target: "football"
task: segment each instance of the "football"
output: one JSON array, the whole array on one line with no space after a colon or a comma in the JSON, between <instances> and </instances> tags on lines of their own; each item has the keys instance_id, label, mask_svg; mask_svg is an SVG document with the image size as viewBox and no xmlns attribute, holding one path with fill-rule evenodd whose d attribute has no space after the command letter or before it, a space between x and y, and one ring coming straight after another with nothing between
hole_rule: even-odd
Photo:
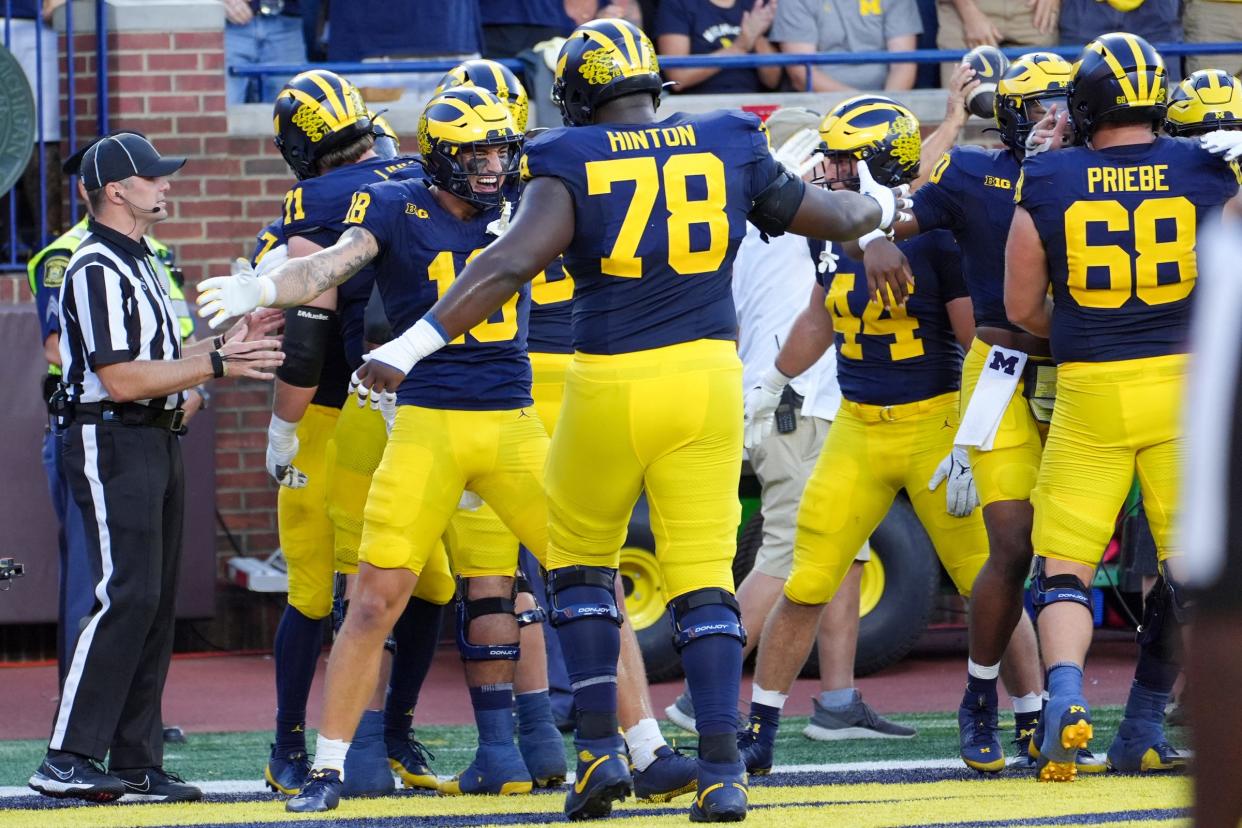
<instances>
[{"instance_id":1,"label":"football","mask_svg":"<svg viewBox=\"0 0 1242 828\"><path fill-rule=\"evenodd\" d=\"M973 115L986 119L993 118L993 106L997 82L1009 66L1009 61L997 47L984 45L977 47L968 52L963 59L975 72L980 84L970 93L965 102L967 110Z\"/></svg>"}]
</instances>

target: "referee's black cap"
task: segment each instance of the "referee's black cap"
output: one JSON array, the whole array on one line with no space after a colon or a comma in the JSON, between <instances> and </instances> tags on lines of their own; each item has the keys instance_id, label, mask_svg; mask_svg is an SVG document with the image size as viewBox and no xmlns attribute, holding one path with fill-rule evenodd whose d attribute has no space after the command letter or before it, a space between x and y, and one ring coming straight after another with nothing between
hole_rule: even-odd
<instances>
[{"instance_id":1,"label":"referee's black cap","mask_svg":"<svg viewBox=\"0 0 1242 828\"><path fill-rule=\"evenodd\" d=\"M108 183L120 181L135 175L151 178L169 175L179 170L186 162L185 157L162 157L146 137L137 132L121 132L98 139L80 149L61 165L65 174L80 174L87 191L99 189Z\"/></svg>"}]
</instances>

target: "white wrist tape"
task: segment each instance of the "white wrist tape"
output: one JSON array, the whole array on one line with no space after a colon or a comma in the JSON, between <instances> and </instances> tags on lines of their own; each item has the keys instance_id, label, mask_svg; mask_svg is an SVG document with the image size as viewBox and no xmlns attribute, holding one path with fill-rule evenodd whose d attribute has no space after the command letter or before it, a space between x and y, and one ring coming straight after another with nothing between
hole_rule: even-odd
<instances>
[{"instance_id":1,"label":"white wrist tape","mask_svg":"<svg viewBox=\"0 0 1242 828\"><path fill-rule=\"evenodd\" d=\"M403 334L372 353L372 357L391 365L404 373L408 373L418 361L439 350L447 344L447 340L438 328L426 319L422 318Z\"/></svg>"},{"instance_id":2,"label":"white wrist tape","mask_svg":"<svg viewBox=\"0 0 1242 828\"><path fill-rule=\"evenodd\" d=\"M887 238L887 233L878 228L871 231L858 239L857 242L860 248L865 251L866 247L873 242L880 239Z\"/></svg>"},{"instance_id":3,"label":"white wrist tape","mask_svg":"<svg viewBox=\"0 0 1242 828\"><path fill-rule=\"evenodd\" d=\"M760 377L760 386L766 391L778 396L793 378L786 376L786 375L773 365Z\"/></svg>"}]
</instances>

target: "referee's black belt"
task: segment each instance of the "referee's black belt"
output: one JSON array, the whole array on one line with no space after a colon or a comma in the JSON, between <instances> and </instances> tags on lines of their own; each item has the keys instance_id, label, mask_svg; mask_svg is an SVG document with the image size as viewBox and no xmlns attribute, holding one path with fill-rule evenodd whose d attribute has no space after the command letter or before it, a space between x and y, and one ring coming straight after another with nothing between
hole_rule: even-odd
<instances>
[{"instance_id":1,"label":"referee's black belt","mask_svg":"<svg viewBox=\"0 0 1242 828\"><path fill-rule=\"evenodd\" d=\"M185 433L183 408L169 409L158 409L135 403L97 402L99 403L76 403L71 405L69 419L69 423L94 424L117 424L129 426L151 427L170 431L178 434Z\"/></svg>"}]
</instances>

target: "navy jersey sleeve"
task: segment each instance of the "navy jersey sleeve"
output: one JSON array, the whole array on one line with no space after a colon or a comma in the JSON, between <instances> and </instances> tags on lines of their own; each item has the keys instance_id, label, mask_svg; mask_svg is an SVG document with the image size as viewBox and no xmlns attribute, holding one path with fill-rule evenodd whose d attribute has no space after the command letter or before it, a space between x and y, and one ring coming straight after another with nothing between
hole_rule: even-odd
<instances>
[{"instance_id":1,"label":"navy jersey sleeve","mask_svg":"<svg viewBox=\"0 0 1242 828\"><path fill-rule=\"evenodd\" d=\"M41 261L35 277L35 298L42 340L46 340L50 335L59 333L61 329L59 296L71 254L66 250L55 250L46 254Z\"/></svg>"},{"instance_id":2,"label":"navy jersey sleeve","mask_svg":"<svg viewBox=\"0 0 1242 828\"><path fill-rule=\"evenodd\" d=\"M761 120L754 114L738 110L730 110L722 113L725 118L740 121L743 134L747 135L748 157L747 168L748 176L749 196L752 200L780 175L782 168L772 155L768 130Z\"/></svg>"},{"instance_id":3,"label":"navy jersey sleeve","mask_svg":"<svg viewBox=\"0 0 1242 828\"><path fill-rule=\"evenodd\" d=\"M953 165L954 152L950 151L945 153L937 162L933 168L927 183L920 187L914 195L913 213L918 222L921 232L936 229L951 229L960 225L961 218L960 198L956 192L961 170Z\"/></svg>"},{"instance_id":4,"label":"navy jersey sleeve","mask_svg":"<svg viewBox=\"0 0 1242 828\"><path fill-rule=\"evenodd\" d=\"M1036 210L1057 200L1057 193L1055 185L1055 177L1052 173L1058 156L1054 154L1030 156L1024 160L1014 195L1014 202L1029 212Z\"/></svg>"},{"instance_id":5,"label":"navy jersey sleeve","mask_svg":"<svg viewBox=\"0 0 1242 828\"><path fill-rule=\"evenodd\" d=\"M397 216L404 210L405 200L400 189L400 182L385 182L366 186L355 194L345 220L346 226L359 226L371 233L376 240L382 256L393 243L398 231Z\"/></svg>"}]
</instances>

